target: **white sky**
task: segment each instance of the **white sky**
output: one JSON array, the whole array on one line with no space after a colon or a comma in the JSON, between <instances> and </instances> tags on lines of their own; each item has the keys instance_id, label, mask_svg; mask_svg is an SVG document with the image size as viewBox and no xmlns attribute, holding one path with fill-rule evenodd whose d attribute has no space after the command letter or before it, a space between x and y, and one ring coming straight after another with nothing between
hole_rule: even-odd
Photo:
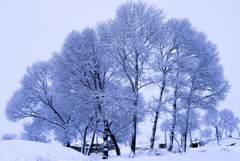
<instances>
[{"instance_id":1,"label":"white sky","mask_svg":"<svg viewBox=\"0 0 240 161\"><path fill-rule=\"evenodd\" d=\"M15 125L7 121L4 115L5 106L13 91L19 87L19 82L23 75L28 65L39 60L46 60L50 57L52 52L59 50L66 35L72 30L81 30L88 26L93 26L98 23L114 17L116 8L126 0L48 0L0 0L0 91L0 134L7 132L15 131L19 129L19 125ZM226 78L232 85L231 90L225 102L223 103L222 108L229 108L233 110L240 116L240 111L239 107L240 102L238 93L240 92L240 59L239 53L240 41L239 42L240 34L240 0L145 0L147 3L156 5L164 10L168 18L188 18L195 28L205 33L211 41L217 44L220 54L221 62L224 67Z\"/></svg>"}]
</instances>

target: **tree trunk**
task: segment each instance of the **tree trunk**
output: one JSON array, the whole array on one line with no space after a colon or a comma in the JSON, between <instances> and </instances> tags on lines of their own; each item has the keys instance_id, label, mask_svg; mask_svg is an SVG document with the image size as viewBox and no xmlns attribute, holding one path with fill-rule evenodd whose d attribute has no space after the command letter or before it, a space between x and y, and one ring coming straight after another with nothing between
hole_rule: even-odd
<instances>
[{"instance_id":1,"label":"tree trunk","mask_svg":"<svg viewBox=\"0 0 240 161\"><path fill-rule=\"evenodd\" d=\"M65 141L66 144L65 145L66 147L70 147L70 143L71 145L69 134L67 128L63 130L66 130L64 131L65 135L66 143Z\"/></svg>"},{"instance_id":2,"label":"tree trunk","mask_svg":"<svg viewBox=\"0 0 240 161\"><path fill-rule=\"evenodd\" d=\"M183 135L183 151L186 152L187 146L187 132L185 131Z\"/></svg>"},{"instance_id":3,"label":"tree trunk","mask_svg":"<svg viewBox=\"0 0 240 161\"><path fill-rule=\"evenodd\" d=\"M107 159L108 157L108 130L109 132L108 127L108 121L106 120L104 120L104 129L103 144L103 155L102 159Z\"/></svg>"},{"instance_id":4,"label":"tree trunk","mask_svg":"<svg viewBox=\"0 0 240 161\"><path fill-rule=\"evenodd\" d=\"M98 125L95 125L95 126L92 137L90 145L88 150L87 155L90 155L91 153L91 152L93 145L95 137L96 131L96 126ZM98 123L99 122L95 123L98 124Z\"/></svg>"},{"instance_id":5,"label":"tree trunk","mask_svg":"<svg viewBox=\"0 0 240 161\"><path fill-rule=\"evenodd\" d=\"M137 126L137 112L135 112L133 116L133 130L132 137L131 146L131 150L133 154L134 155L135 155L136 149L136 140Z\"/></svg>"},{"instance_id":6,"label":"tree trunk","mask_svg":"<svg viewBox=\"0 0 240 161\"><path fill-rule=\"evenodd\" d=\"M115 135L112 133L110 127L108 129L109 135L114 145L116 152L117 156L121 155L120 149L117 143Z\"/></svg>"},{"instance_id":7,"label":"tree trunk","mask_svg":"<svg viewBox=\"0 0 240 161\"><path fill-rule=\"evenodd\" d=\"M153 126L152 130L152 134L150 142L150 148L153 149L154 147L155 140L156 130L158 120L159 116L159 111L161 107L160 107L162 102L163 92L164 94L165 83L165 79L162 84L161 90L160 93L159 102L159 106L155 113L154 123Z\"/></svg>"},{"instance_id":8,"label":"tree trunk","mask_svg":"<svg viewBox=\"0 0 240 161\"><path fill-rule=\"evenodd\" d=\"M189 135L191 145L193 143L192 136L192 132L190 130Z\"/></svg>"},{"instance_id":9,"label":"tree trunk","mask_svg":"<svg viewBox=\"0 0 240 161\"><path fill-rule=\"evenodd\" d=\"M188 134L187 136L189 128L189 124L190 110L191 110L190 107L191 104L190 101L191 96L190 95L188 102L188 104L186 114L186 118L185 122L186 126L185 124L184 135L184 139L183 137L184 141L184 146L183 144L184 147L183 148L184 152L186 152L187 146L187 138Z\"/></svg>"},{"instance_id":10,"label":"tree trunk","mask_svg":"<svg viewBox=\"0 0 240 161\"><path fill-rule=\"evenodd\" d=\"M153 149L154 147L155 140L156 130L158 119L159 115L159 111L156 111L155 113L155 117L153 126L152 130L152 134L150 142L150 148Z\"/></svg>"},{"instance_id":11,"label":"tree trunk","mask_svg":"<svg viewBox=\"0 0 240 161\"><path fill-rule=\"evenodd\" d=\"M168 151L170 151L171 152L173 148L174 134L175 136L174 131L176 131L171 129L170 134L170 142L168 147ZM173 123L174 127L175 129L175 126Z\"/></svg>"},{"instance_id":12,"label":"tree trunk","mask_svg":"<svg viewBox=\"0 0 240 161\"><path fill-rule=\"evenodd\" d=\"M84 130L83 141L81 151L84 155L85 154L86 146L86 140L88 127L87 125Z\"/></svg>"},{"instance_id":13,"label":"tree trunk","mask_svg":"<svg viewBox=\"0 0 240 161\"><path fill-rule=\"evenodd\" d=\"M165 145L167 145L167 133L166 129L164 134L165 140Z\"/></svg>"},{"instance_id":14,"label":"tree trunk","mask_svg":"<svg viewBox=\"0 0 240 161\"><path fill-rule=\"evenodd\" d=\"M219 130L217 126L215 126L216 133L216 137L218 145L220 145L220 139Z\"/></svg>"},{"instance_id":15,"label":"tree trunk","mask_svg":"<svg viewBox=\"0 0 240 161\"><path fill-rule=\"evenodd\" d=\"M240 138L240 131L238 127L236 127L237 133L238 131L238 135Z\"/></svg>"},{"instance_id":16,"label":"tree trunk","mask_svg":"<svg viewBox=\"0 0 240 161\"><path fill-rule=\"evenodd\" d=\"M185 121L187 121L185 130L183 134L183 148L184 152L186 152L187 146L187 138L188 134L187 136L188 132L188 119Z\"/></svg>"},{"instance_id":17,"label":"tree trunk","mask_svg":"<svg viewBox=\"0 0 240 161\"><path fill-rule=\"evenodd\" d=\"M169 144L168 151L172 151L173 147L174 138L175 132L176 121L177 113L177 101L176 96L177 94L177 90L175 90L174 95L175 99L173 105L173 110L172 114L173 120L172 126L170 130L170 142Z\"/></svg>"},{"instance_id":18,"label":"tree trunk","mask_svg":"<svg viewBox=\"0 0 240 161\"><path fill-rule=\"evenodd\" d=\"M98 144L99 142L99 128L97 124L96 131L96 137L95 135L96 139L96 142L94 143Z\"/></svg>"},{"instance_id":19,"label":"tree trunk","mask_svg":"<svg viewBox=\"0 0 240 161\"><path fill-rule=\"evenodd\" d=\"M181 142L181 146L183 149L183 133L181 133L181 140L180 138Z\"/></svg>"}]
</instances>

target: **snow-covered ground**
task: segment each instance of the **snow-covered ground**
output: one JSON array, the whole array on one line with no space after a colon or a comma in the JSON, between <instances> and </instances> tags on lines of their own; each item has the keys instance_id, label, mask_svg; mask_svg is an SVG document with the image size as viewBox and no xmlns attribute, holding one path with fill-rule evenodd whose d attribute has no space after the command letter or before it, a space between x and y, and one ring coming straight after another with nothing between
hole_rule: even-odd
<instances>
[{"instance_id":1,"label":"snow-covered ground","mask_svg":"<svg viewBox=\"0 0 240 161\"><path fill-rule=\"evenodd\" d=\"M0 141L0 161L87 161L91 160L87 158L80 153L76 151L69 148L62 147L61 145L54 143L50 144L34 142L29 141L15 140L12 140L8 141Z\"/></svg>"},{"instance_id":2,"label":"snow-covered ground","mask_svg":"<svg viewBox=\"0 0 240 161\"><path fill-rule=\"evenodd\" d=\"M204 147L196 148L192 148L188 149L187 153L170 153L165 150L157 150L153 152L145 151L138 152L135 158L129 158L128 154L124 154L123 156L118 157L114 156L110 156L109 160L112 161L194 161L192 160L200 161L198 160L207 161L239 161L240 155L240 138L229 138L227 139L223 139L220 146L217 145L216 141L211 142L205 146ZM234 144L232 143L236 143L234 146L230 146L230 144ZM128 151L125 148L125 153ZM93 159L96 160L96 158Z\"/></svg>"},{"instance_id":3,"label":"snow-covered ground","mask_svg":"<svg viewBox=\"0 0 240 161\"><path fill-rule=\"evenodd\" d=\"M233 138L231 139L223 139L220 146L217 146L216 142L211 142L204 147L193 149L188 149L188 153L169 153L164 150L151 152L147 151L139 151L135 157L136 158L129 158L128 151L128 147L122 148L123 155L119 157L115 156L114 151L111 151L109 161L191 161L195 160L212 161L239 161L240 153L240 138ZM13 140L11 141L0 141L0 161L93 161L102 160L100 155L93 155L89 157L85 157L80 153L69 148L62 147L61 145L53 143L51 144L39 143L27 141ZM235 143L234 147L229 145Z\"/></svg>"}]
</instances>

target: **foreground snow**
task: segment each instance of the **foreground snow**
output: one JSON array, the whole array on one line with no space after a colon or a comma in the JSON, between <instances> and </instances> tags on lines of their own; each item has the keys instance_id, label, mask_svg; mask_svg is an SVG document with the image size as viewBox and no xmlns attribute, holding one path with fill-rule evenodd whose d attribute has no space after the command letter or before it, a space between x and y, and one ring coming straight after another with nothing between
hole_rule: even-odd
<instances>
[{"instance_id":1,"label":"foreground snow","mask_svg":"<svg viewBox=\"0 0 240 161\"><path fill-rule=\"evenodd\" d=\"M89 159L88 159L80 153L73 150L69 148L62 147L61 145L55 144L50 144L40 143L28 141L14 140L10 140L12 141L0 141L0 152L1 150L0 157L0 161L89 161Z\"/></svg>"},{"instance_id":2,"label":"foreground snow","mask_svg":"<svg viewBox=\"0 0 240 161\"><path fill-rule=\"evenodd\" d=\"M137 155L133 158L129 158L129 147L122 147L122 151L123 155L119 157L116 156L112 150L110 154L109 161L191 161L195 160L212 161L227 161L225 160L234 161L239 161L240 151L240 139L234 138L236 139L225 139L221 141L221 146L217 146L216 142L211 142L204 147L199 148L195 149L188 149L188 153L169 153L164 150L158 150L150 152L148 151L138 151ZM0 141L0 151L1 149L0 157L0 161L94 161L101 160L101 154L94 154L89 157L85 157L80 153L69 148L62 147L61 145L52 143L53 144L47 144L27 141L14 140L10 141ZM236 144L233 146L229 146L234 143Z\"/></svg>"},{"instance_id":3,"label":"foreground snow","mask_svg":"<svg viewBox=\"0 0 240 161\"><path fill-rule=\"evenodd\" d=\"M115 161L191 161L195 160L210 161L228 161L226 160L233 161L239 161L240 151L240 140L239 138L237 139L223 139L220 146L217 145L216 142L211 142L207 145L204 147L193 149L188 149L188 153L169 153L164 150L160 151L158 150L150 153L145 151L139 152L138 153L135 158L129 158L128 155L123 156L119 157L110 157L110 159L108 160ZM229 146L233 143L237 143L233 146Z\"/></svg>"}]
</instances>

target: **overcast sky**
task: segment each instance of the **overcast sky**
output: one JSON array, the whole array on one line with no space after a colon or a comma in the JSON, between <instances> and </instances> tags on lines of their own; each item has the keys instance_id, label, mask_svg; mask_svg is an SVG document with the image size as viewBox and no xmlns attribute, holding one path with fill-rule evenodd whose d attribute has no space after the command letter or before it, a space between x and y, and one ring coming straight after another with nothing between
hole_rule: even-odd
<instances>
[{"instance_id":1,"label":"overcast sky","mask_svg":"<svg viewBox=\"0 0 240 161\"><path fill-rule=\"evenodd\" d=\"M46 60L51 56L52 52L59 50L66 35L72 30L81 30L88 26L93 26L98 23L114 17L116 8L126 0L0 0L0 134L17 130L18 126L8 122L5 117L4 110L7 102L13 91L19 87L19 82L23 75L28 65L39 60ZM240 117L239 99L240 87L240 58L239 54L240 40L240 0L145 0L150 4L156 5L164 10L168 18L188 18L193 25L197 30L202 31L218 46L221 62L225 70L226 79L231 83L231 90L226 100L221 106L222 107L233 109Z\"/></svg>"}]
</instances>

